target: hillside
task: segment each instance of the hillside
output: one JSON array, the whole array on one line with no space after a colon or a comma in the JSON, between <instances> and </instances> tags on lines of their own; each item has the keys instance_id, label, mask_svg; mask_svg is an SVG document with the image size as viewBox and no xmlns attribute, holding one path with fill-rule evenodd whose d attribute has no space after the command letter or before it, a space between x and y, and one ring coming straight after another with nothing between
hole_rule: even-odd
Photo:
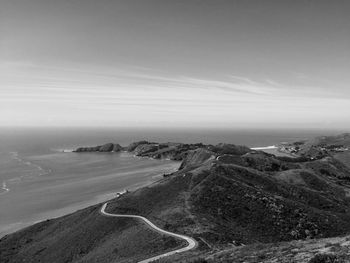
<instances>
[{"instance_id":1,"label":"hillside","mask_svg":"<svg viewBox=\"0 0 350 263\"><path fill-rule=\"evenodd\" d=\"M278 146L280 151L307 157L315 159L317 158L321 158L328 155L333 155L336 153L341 153L346 152L350 150L350 133L344 133L339 135L333 136L321 136L305 141L300 141L289 143L285 143Z\"/></svg>"},{"instance_id":2,"label":"hillside","mask_svg":"<svg viewBox=\"0 0 350 263\"><path fill-rule=\"evenodd\" d=\"M179 254L170 258L164 258L154 263L162 263L181 262L186 263L190 262L197 263L233 263L291 263L350 263L350 236L341 236L341 237L317 239L299 240L287 242L269 243L257 243L245 246L233 246L215 250L199 251L193 251L184 255Z\"/></svg>"},{"instance_id":3,"label":"hillside","mask_svg":"<svg viewBox=\"0 0 350 263\"><path fill-rule=\"evenodd\" d=\"M203 255L212 263L221 257L229 262L240 253L259 249L256 244L286 242L280 244L294 244L295 240L313 240L344 235L350 232L350 169L331 153L319 158L304 157L298 158L279 157L259 151L253 151L246 147L227 144L211 145L171 143L159 144L142 141L122 149L130 151L139 156L183 160L180 170L166 177L158 183L124 195L109 202L107 213L136 214L146 217L160 227L173 232L185 234L194 238L199 242L199 246L195 251L173 257L169 262L184 261L187 257L194 260ZM67 216L43 222L2 238L0 242L0 256L4 262L16 262L29 257L33 262L43 261L58 262L109 262L113 259L119 262L133 262L181 245L180 241L152 232L139 222L126 219L105 218L98 213L99 204ZM261 246L268 254L269 245Z\"/></svg>"}]
</instances>

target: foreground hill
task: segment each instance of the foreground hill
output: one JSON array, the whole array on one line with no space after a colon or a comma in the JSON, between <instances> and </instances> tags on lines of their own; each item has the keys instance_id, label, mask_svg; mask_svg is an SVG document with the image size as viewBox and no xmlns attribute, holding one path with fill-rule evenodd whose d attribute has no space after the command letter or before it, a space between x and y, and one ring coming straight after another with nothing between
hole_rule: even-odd
<instances>
[{"instance_id":1,"label":"foreground hill","mask_svg":"<svg viewBox=\"0 0 350 263\"><path fill-rule=\"evenodd\" d=\"M162 181L110 201L106 211L112 213L143 215L161 228L193 237L199 242L199 246L195 251L162 260L166 262L180 262L189 258L193 260L204 255L208 262L231 262L235 260L240 262L236 255L242 252L242 255L251 249L259 249L256 244L286 241L316 239L344 235L350 232L350 169L340 160L330 153L317 159L309 156L297 158L279 157L259 151L253 151L246 147L227 144L211 145L170 143L160 144L141 141L122 148L140 156L159 158L167 158L183 161L178 172L166 176ZM4 237L0 242L0 258L5 262L21 262L24 258L28 262L109 262L113 260L120 262L134 262L182 245L181 241L152 232L139 222L128 219L106 218L99 214L97 205L82 210L67 216L43 222ZM101 151L99 147L90 147L88 151ZM268 254L269 245L263 247ZM116 147L113 145L105 148L112 149Z\"/></svg>"},{"instance_id":2,"label":"foreground hill","mask_svg":"<svg viewBox=\"0 0 350 263\"><path fill-rule=\"evenodd\" d=\"M158 261L156 263L188 262L199 263L233 263L291 263L350 263L350 236L341 237L317 239L299 240L287 242L269 243L257 243L245 246L229 246L221 249L201 251L197 250L184 254L179 254L170 258L165 258Z\"/></svg>"}]
</instances>

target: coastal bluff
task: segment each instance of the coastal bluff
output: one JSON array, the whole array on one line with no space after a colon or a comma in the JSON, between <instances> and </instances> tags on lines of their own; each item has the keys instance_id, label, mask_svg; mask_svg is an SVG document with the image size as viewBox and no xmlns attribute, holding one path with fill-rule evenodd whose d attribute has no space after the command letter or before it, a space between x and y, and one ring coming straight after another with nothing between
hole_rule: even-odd
<instances>
[{"instance_id":1,"label":"coastal bluff","mask_svg":"<svg viewBox=\"0 0 350 263\"><path fill-rule=\"evenodd\" d=\"M241 146L230 144L206 145L201 143L190 144L170 142L162 143L151 142L144 140L140 141L134 142L125 147L124 147L117 143L108 143L98 146L80 147L72 151L77 153L92 152L111 152L109 153L125 151L132 153L136 156L142 157L146 157L156 159L167 159L177 161L181 161L185 160L188 155L193 156L193 153L201 150L202 156L204 151L208 152L205 155L215 156L220 153L235 154L244 154L252 151L251 149L245 146Z\"/></svg>"},{"instance_id":2,"label":"coastal bluff","mask_svg":"<svg viewBox=\"0 0 350 263\"><path fill-rule=\"evenodd\" d=\"M112 143L108 143L103 145L98 146L88 147L80 147L73 151L74 152L119 152L123 150L123 147L118 144Z\"/></svg>"}]
</instances>

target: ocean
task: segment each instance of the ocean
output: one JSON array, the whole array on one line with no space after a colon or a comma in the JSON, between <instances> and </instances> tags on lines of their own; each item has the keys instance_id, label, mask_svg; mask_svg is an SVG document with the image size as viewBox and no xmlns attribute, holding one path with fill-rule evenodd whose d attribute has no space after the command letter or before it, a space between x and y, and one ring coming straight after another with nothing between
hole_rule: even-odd
<instances>
[{"instance_id":1,"label":"ocean","mask_svg":"<svg viewBox=\"0 0 350 263\"><path fill-rule=\"evenodd\" d=\"M134 141L145 140L160 142L176 142L193 143L202 142L207 144L228 143L258 147L268 146L283 142L305 139L321 135L337 133L333 131L309 130L240 130L181 129L124 129L108 128L104 129L82 128L0 128L0 237L36 222L70 213L82 208L105 201L114 197L117 192L125 189L132 190L159 180L163 174L175 171L181 163L167 160L155 160L144 158L138 158L129 153L74 153L70 151L80 146L92 146L99 145L109 142L118 143L125 146Z\"/></svg>"}]
</instances>

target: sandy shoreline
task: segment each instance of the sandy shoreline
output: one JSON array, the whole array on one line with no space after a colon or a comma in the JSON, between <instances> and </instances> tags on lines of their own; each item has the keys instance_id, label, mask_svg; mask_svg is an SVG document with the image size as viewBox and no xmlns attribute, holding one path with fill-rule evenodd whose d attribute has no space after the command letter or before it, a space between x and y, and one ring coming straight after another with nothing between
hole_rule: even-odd
<instances>
[{"instance_id":1,"label":"sandy shoreline","mask_svg":"<svg viewBox=\"0 0 350 263\"><path fill-rule=\"evenodd\" d=\"M48 219L52 219L70 214L82 209L105 202L112 199L116 197L116 193L120 192L126 189L130 191L134 191L140 188L156 183L162 179L164 173L168 173L177 171L181 163L173 161L175 162L171 162L170 168L163 171L158 171L158 173L151 176L151 177L141 181L127 185L120 186L120 188L116 187L113 191L104 192L95 196L84 201L78 202L73 203L61 208L55 209L45 212L41 212L32 216L27 219L18 221L14 220L9 224L4 224L0 225L0 238L8 234L10 234L37 223L44 221ZM8 192L7 190L1 189L0 195Z\"/></svg>"},{"instance_id":2,"label":"sandy shoreline","mask_svg":"<svg viewBox=\"0 0 350 263\"><path fill-rule=\"evenodd\" d=\"M43 221L56 218L70 214L82 209L108 201L116 198L116 194L121 191L125 190L125 187L109 193L105 193L95 196L95 198L82 202L73 204L66 207L51 211L39 214L40 219L32 221L24 222L15 222L5 227L2 228L0 234L0 238L8 234L10 234L30 226ZM160 181L163 177L163 173L158 175L156 176L161 178L155 181L151 181L144 183L139 183L131 185L126 189L129 191L135 191L138 189L151 185Z\"/></svg>"},{"instance_id":3,"label":"sandy shoreline","mask_svg":"<svg viewBox=\"0 0 350 263\"><path fill-rule=\"evenodd\" d=\"M256 150L266 150L273 149L277 149L278 147L274 145L269 146L257 147L253 147L249 149Z\"/></svg>"},{"instance_id":4,"label":"sandy shoreline","mask_svg":"<svg viewBox=\"0 0 350 263\"><path fill-rule=\"evenodd\" d=\"M297 155L283 151L281 151L280 147L279 147L275 145L270 145L272 146L257 147L253 147L249 149L260 151L262 151L271 154L273 154L277 156L283 156L295 158L298 157Z\"/></svg>"}]
</instances>

